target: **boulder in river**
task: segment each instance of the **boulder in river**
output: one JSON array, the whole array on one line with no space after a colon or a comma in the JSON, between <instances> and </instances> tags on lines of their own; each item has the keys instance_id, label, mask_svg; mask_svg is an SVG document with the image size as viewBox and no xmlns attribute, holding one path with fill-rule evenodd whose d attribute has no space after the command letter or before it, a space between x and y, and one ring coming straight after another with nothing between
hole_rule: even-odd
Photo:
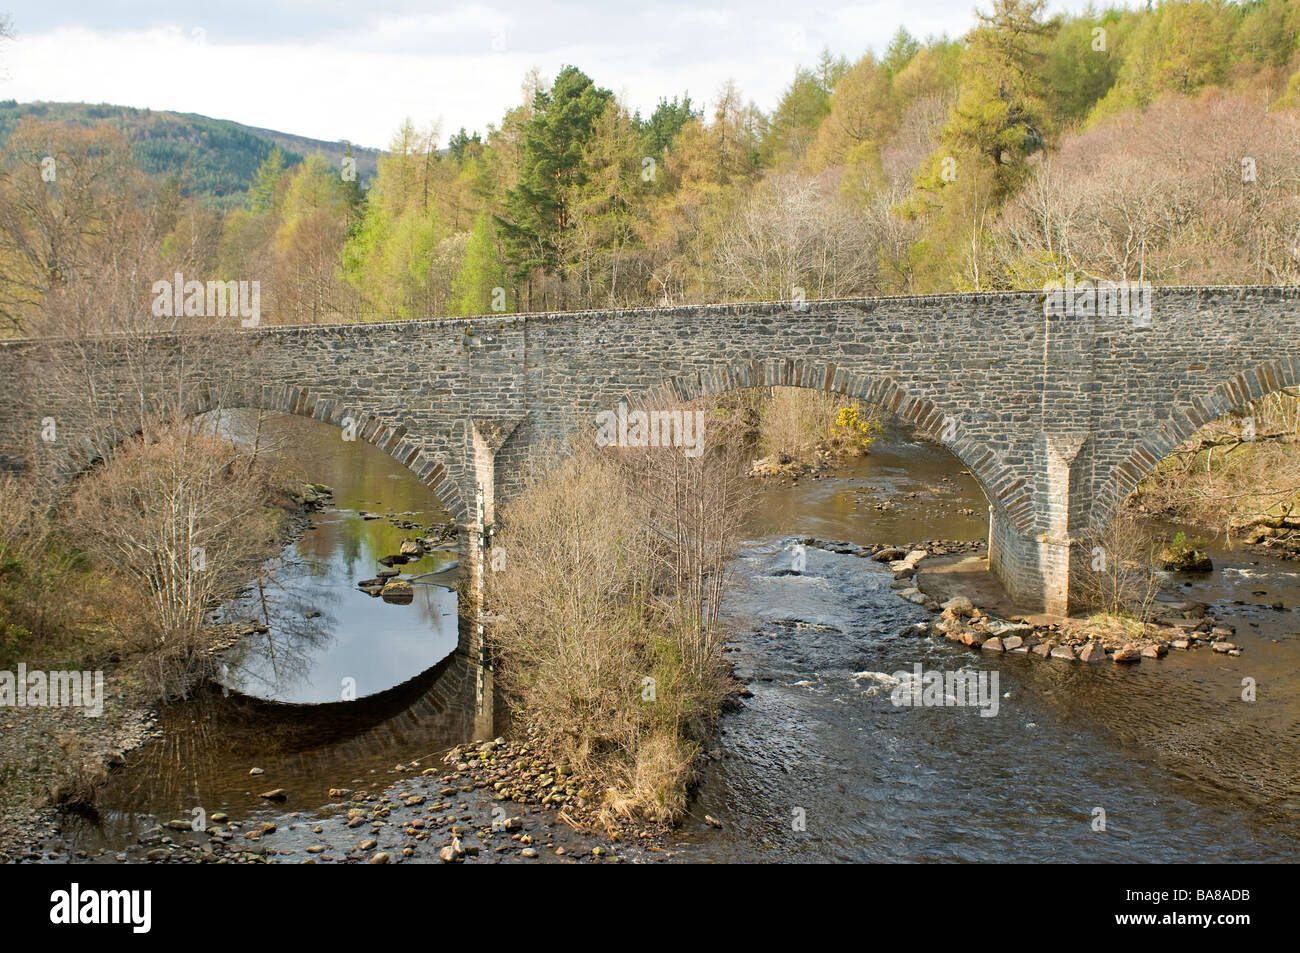
<instances>
[{"instance_id":1,"label":"boulder in river","mask_svg":"<svg viewBox=\"0 0 1300 953\"><path fill-rule=\"evenodd\" d=\"M381 596L385 602L393 604L408 604L413 601L414 591L412 586L407 580L393 579L382 588Z\"/></svg>"},{"instance_id":2,"label":"boulder in river","mask_svg":"<svg viewBox=\"0 0 1300 953\"><path fill-rule=\"evenodd\" d=\"M1213 570L1213 564L1208 554L1201 550L1192 548L1183 548L1165 547L1157 557L1157 562L1160 569L1167 571L1194 572L1209 572Z\"/></svg>"},{"instance_id":3,"label":"boulder in river","mask_svg":"<svg viewBox=\"0 0 1300 953\"><path fill-rule=\"evenodd\" d=\"M1079 653L1079 660L1088 663L1095 663L1105 661L1107 657L1104 647L1098 642L1093 641L1086 644Z\"/></svg>"},{"instance_id":4,"label":"boulder in river","mask_svg":"<svg viewBox=\"0 0 1300 953\"><path fill-rule=\"evenodd\" d=\"M897 575L901 573L910 573L915 570L917 564L928 556L927 550L918 549L910 552L903 558L889 562L889 568Z\"/></svg>"},{"instance_id":5,"label":"boulder in river","mask_svg":"<svg viewBox=\"0 0 1300 953\"><path fill-rule=\"evenodd\" d=\"M1112 659L1117 663L1133 663L1140 662L1142 657L1141 650L1135 645L1130 642L1114 653Z\"/></svg>"},{"instance_id":6,"label":"boulder in river","mask_svg":"<svg viewBox=\"0 0 1300 953\"><path fill-rule=\"evenodd\" d=\"M422 547L417 541L408 539L401 542L399 549L399 554L403 556L412 557L417 557L422 555Z\"/></svg>"}]
</instances>

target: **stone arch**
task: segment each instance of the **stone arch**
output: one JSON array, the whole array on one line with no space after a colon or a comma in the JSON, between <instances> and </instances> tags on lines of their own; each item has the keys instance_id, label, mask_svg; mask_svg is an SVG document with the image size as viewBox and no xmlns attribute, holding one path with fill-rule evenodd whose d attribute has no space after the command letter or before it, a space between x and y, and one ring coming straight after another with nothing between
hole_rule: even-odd
<instances>
[{"instance_id":1,"label":"stone arch","mask_svg":"<svg viewBox=\"0 0 1300 953\"><path fill-rule=\"evenodd\" d=\"M1300 360L1278 359L1263 362L1224 381L1207 393L1175 406L1155 432L1141 439L1098 489L1091 515L1092 525L1097 528L1107 526L1140 483L1160 462L1204 425L1269 394L1300 383Z\"/></svg>"},{"instance_id":2,"label":"stone arch","mask_svg":"<svg viewBox=\"0 0 1300 953\"><path fill-rule=\"evenodd\" d=\"M418 440L409 434L405 426L390 426L378 416L311 392L307 386L284 385L239 386L223 391L219 400L207 386L200 388L179 408L187 415L193 417L216 410L247 408L308 418L343 429L346 420L351 419L357 438L379 449L411 471L423 482L458 523L464 524L473 515L466 505L457 482L452 478L445 455L425 449ZM82 472L99 458L92 440L88 439L69 454L72 473ZM111 444L116 445L134 434L119 432L112 435Z\"/></svg>"},{"instance_id":3,"label":"stone arch","mask_svg":"<svg viewBox=\"0 0 1300 953\"><path fill-rule=\"evenodd\" d=\"M631 404L649 405L653 401L684 402L739 389L777 386L798 387L843 395L889 413L932 434L968 469L993 507L1013 527L1027 534L1032 531L1034 512L1032 489L1027 480L1004 464L990 448L963 431L960 415L954 415L955 432L951 439L943 439L948 417L932 400L908 394L904 386L889 375L877 376L854 372L825 361L771 358L731 363L668 378L646 392L644 400L636 401L630 394L623 397Z\"/></svg>"}]
</instances>

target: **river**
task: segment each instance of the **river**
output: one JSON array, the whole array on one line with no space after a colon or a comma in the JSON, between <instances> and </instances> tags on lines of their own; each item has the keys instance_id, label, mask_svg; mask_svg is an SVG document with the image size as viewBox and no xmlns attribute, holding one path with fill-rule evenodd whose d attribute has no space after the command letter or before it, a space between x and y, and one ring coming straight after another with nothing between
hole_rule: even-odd
<instances>
[{"instance_id":1,"label":"river","mask_svg":"<svg viewBox=\"0 0 1300 953\"><path fill-rule=\"evenodd\" d=\"M715 753L668 857L688 861L1293 861L1300 846L1300 580L1296 565L1211 545L1215 573L1172 583L1238 628L1239 658L1185 651L1132 667L985 655L913 633L929 614L895 595L888 570L869 560L808 547L804 572L789 574L794 538L807 535L859 543L981 538L987 531L987 505L975 482L946 451L891 428L868 455L823 478L765 487L749 519L725 610L737 630L729 655L754 694L723 720ZM132 755L104 790L102 823L65 823L61 846L95 853L117 850L150 824L200 807L248 819L319 808L329 786L386 782L394 769L498 729L489 673L456 646L454 590L427 586L412 605L386 605L354 588L408 534L385 519L364 520L362 508L425 526L447 517L416 478L373 447L339 442L337 430L297 419L272 423L312 479L335 487L335 503L280 557L264 632L230 653L227 687L164 709L164 737ZM983 718L976 708L896 708L881 677L918 664L932 670L972 669L998 675L998 715ZM287 807L269 807L257 794L270 785L294 792ZM227 611L256 619L262 594ZM343 680L355 679L358 701L340 701ZM1242 701L1242 679L1255 679L1257 700Z\"/></svg>"}]
</instances>

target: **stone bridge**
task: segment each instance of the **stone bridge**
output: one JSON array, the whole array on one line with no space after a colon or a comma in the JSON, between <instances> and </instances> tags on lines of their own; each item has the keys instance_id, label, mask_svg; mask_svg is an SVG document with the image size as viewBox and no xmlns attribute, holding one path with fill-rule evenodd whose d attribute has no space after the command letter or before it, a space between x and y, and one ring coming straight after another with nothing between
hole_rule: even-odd
<instances>
[{"instance_id":1,"label":"stone bridge","mask_svg":"<svg viewBox=\"0 0 1300 953\"><path fill-rule=\"evenodd\" d=\"M774 385L800 386L853 397L919 426L944 443L976 477L990 502L990 565L1015 600L1056 613L1070 606L1070 568L1086 555L1079 541L1106 525L1143 476L1199 426L1262 395L1300 382L1300 288L1157 288L1144 315L1047 307L1043 293L992 293L486 317L330 326L266 327L209 334L201 347L188 335L110 337L89 341L0 341L0 396L9 406L0 422L0 466L44 468L67 475L91 462L106 430L125 436L138 406L176 396L190 413L237 405L289 412L348 428L414 470L464 526L480 533L494 521L495 506L518 490L523 461L534 448L585 427L620 403L647 409L739 388Z\"/></svg>"}]
</instances>

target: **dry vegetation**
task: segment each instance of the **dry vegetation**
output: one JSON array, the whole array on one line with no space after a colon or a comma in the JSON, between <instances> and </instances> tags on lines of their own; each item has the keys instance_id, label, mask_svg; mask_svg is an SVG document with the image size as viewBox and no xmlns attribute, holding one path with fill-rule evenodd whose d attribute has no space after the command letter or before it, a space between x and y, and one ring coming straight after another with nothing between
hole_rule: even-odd
<instances>
[{"instance_id":1,"label":"dry vegetation","mask_svg":"<svg viewBox=\"0 0 1300 953\"><path fill-rule=\"evenodd\" d=\"M1082 559L1074 575L1073 588L1081 605L1112 620L1140 620L1147 616L1160 588L1154 569L1157 542L1145 524L1131 511L1123 511L1102 531L1081 541Z\"/></svg>"},{"instance_id":2,"label":"dry vegetation","mask_svg":"<svg viewBox=\"0 0 1300 953\"><path fill-rule=\"evenodd\" d=\"M723 634L717 617L744 486L736 455L718 444L694 461L675 449L597 449L585 445L537 472L526 492L506 509L496 545L505 548L506 569L488 575L486 601L495 618L490 636L504 688L523 727L540 738L553 754L605 791L606 809L666 821L681 815L700 749L733 685L722 657Z\"/></svg>"},{"instance_id":3,"label":"dry vegetation","mask_svg":"<svg viewBox=\"0 0 1300 953\"><path fill-rule=\"evenodd\" d=\"M284 511L267 506L274 494L274 474L255 463L251 453L179 417L118 448L101 467L79 480L69 500L67 515L77 530L72 538L97 566L122 578L141 599L138 623L124 627L128 649L141 658L145 680L164 696L184 693L196 674L208 674L210 634L205 629L205 614L234 597L277 544Z\"/></svg>"},{"instance_id":4,"label":"dry vegetation","mask_svg":"<svg viewBox=\"0 0 1300 953\"><path fill-rule=\"evenodd\" d=\"M1167 457L1142 483L1132 501L1155 515L1197 523L1234 535L1249 526L1283 527L1300 500L1300 448L1295 441L1300 431L1300 402L1293 388L1267 396L1239 412L1225 416L1198 430L1185 444Z\"/></svg>"},{"instance_id":5,"label":"dry vegetation","mask_svg":"<svg viewBox=\"0 0 1300 953\"><path fill-rule=\"evenodd\" d=\"M864 455L881 429L877 420L855 400L839 395L797 387L774 387L741 391L726 397L721 412L732 418L726 423L728 439L758 458L753 464L753 472L760 475L797 474L825 466L836 457Z\"/></svg>"},{"instance_id":6,"label":"dry vegetation","mask_svg":"<svg viewBox=\"0 0 1300 953\"><path fill-rule=\"evenodd\" d=\"M1294 225L1300 212L1300 118L1295 111L1270 109L1267 94L1206 91L1198 98L1169 95L1151 105L1145 112L1126 112L1101 121L1063 143L1059 151L1034 163L1029 180L1004 211L989 247L1007 287L1036 287L1071 272L1094 279L1151 281L1156 284L1296 284L1300 277Z\"/></svg>"},{"instance_id":7,"label":"dry vegetation","mask_svg":"<svg viewBox=\"0 0 1300 953\"><path fill-rule=\"evenodd\" d=\"M180 417L156 426L110 451L104 461L53 498L38 480L8 476L0 480L0 665L92 666L126 662L139 686L156 697L181 694L204 669L211 632L204 626L204 614L235 595L276 545L286 511L272 504L282 475L254 455Z\"/></svg>"}]
</instances>

